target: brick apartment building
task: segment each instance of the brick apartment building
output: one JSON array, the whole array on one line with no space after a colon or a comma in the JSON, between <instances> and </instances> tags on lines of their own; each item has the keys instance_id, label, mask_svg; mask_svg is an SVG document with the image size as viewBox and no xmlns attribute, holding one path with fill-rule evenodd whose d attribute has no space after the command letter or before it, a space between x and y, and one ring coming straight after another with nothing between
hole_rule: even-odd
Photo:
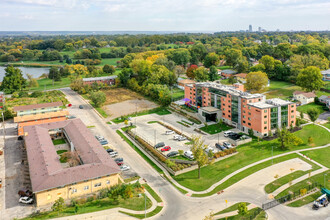
<instances>
[{"instance_id":1,"label":"brick apartment building","mask_svg":"<svg viewBox=\"0 0 330 220\"><path fill-rule=\"evenodd\" d=\"M255 135L260 137L268 135L269 131L275 132L276 128L288 127L291 125L295 126L296 116L296 103L291 102L276 98L267 100L264 94L252 94L244 91L244 85L237 83L232 86L228 86L216 83L203 82L203 83L190 84L185 86L185 98L190 100L189 104L198 108L198 112L204 121L217 121L221 119L226 123L246 132L250 129L253 129Z\"/></svg>"}]
</instances>

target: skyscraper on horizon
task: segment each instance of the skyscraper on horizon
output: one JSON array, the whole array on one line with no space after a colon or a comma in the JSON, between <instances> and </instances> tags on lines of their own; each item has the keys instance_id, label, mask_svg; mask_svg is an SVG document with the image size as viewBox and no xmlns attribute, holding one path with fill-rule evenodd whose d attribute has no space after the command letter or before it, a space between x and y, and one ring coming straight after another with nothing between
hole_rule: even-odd
<instances>
[{"instance_id":1,"label":"skyscraper on horizon","mask_svg":"<svg viewBox=\"0 0 330 220\"><path fill-rule=\"evenodd\" d=\"M261 32L262 30L262 28L260 27L258 27L258 32Z\"/></svg>"},{"instance_id":2,"label":"skyscraper on horizon","mask_svg":"<svg viewBox=\"0 0 330 220\"><path fill-rule=\"evenodd\" d=\"M252 25L249 25L249 32L252 32Z\"/></svg>"}]
</instances>

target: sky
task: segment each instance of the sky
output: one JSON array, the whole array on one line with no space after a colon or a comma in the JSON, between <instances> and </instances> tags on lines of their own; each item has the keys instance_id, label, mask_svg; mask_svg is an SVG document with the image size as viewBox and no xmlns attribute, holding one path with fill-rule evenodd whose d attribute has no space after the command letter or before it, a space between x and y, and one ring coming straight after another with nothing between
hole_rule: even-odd
<instances>
[{"instance_id":1,"label":"sky","mask_svg":"<svg viewBox=\"0 0 330 220\"><path fill-rule=\"evenodd\" d=\"M330 0L0 0L0 31L177 31L182 32L235 31L248 29L250 23L254 31L261 27L267 30L274 30L279 29L284 31L295 30L330 30Z\"/></svg>"}]
</instances>

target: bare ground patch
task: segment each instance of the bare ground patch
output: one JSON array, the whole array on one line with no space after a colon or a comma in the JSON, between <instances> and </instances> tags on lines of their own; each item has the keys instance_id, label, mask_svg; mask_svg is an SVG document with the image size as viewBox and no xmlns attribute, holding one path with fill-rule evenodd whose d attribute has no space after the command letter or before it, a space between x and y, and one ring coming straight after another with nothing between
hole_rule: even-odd
<instances>
[{"instance_id":1,"label":"bare ground patch","mask_svg":"<svg viewBox=\"0 0 330 220\"><path fill-rule=\"evenodd\" d=\"M102 91L106 94L106 101L104 105L109 105L125 101L130 100L140 99L144 99L144 97L137 93L133 91L129 90L125 88L113 88L115 89L110 89Z\"/></svg>"}]
</instances>

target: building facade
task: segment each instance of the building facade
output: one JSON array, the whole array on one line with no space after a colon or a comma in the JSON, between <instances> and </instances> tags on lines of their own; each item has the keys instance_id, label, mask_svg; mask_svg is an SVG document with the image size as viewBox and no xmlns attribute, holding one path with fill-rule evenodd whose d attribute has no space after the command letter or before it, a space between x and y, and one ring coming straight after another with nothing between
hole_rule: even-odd
<instances>
[{"instance_id":1,"label":"building facade","mask_svg":"<svg viewBox=\"0 0 330 220\"><path fill-rule=\"evenodd\" d=\"M316 97L316 94L312 92L295 91L293 94L294 99L298 101L302 104L306 104L314 102L314 98Z\"/></svg>"},{"instance_id":2,"label":"building facade","mask_svg":"<svg viewBox=\"0 0 330 220\"><path fill-rule=\"evenodd\" d=\"M268 135L269 131L275 132L276 128L295 126L296 116L296 106L294 103L275 98L275 99L266 100L265 95L259 94L251 94L244 91L244 86L241 84L234 84L234 86L228 86L216 83L196 83L185 86L185 98L189 99L192 106L197 107L199 113L205 121L217 121L222 120L226 123L246 132L250 129L252 129L255 135L260 137Z\"/></svg>"},{"instance_id":3,"label":"building facade","mask_svg":"<svg viewBox=\"0 0 330 220\"><path fill-rule=\"evenodd\" d=\"M115 75L111 75L113 76L96 77L88 78L83 78L83 84L87 85L85 84L92 85L94 83L101 83L109 85L109 86L114 85L115 85L116 81L114 80L118 77Z\"/></svg>"},{"instance_id":4,"label":"building facade","mask_svg":"<svg viewBox=\"0 0 330 220\"><path fill-rule=\"evenodd\" d=\"M17 116L31 115L42 114L50 112L56 112L61 110L61 106L64 104L61 102L53 102L49 103L45 103L29 105L20 106L16 106L12 109L17 113Z\"/></svg>"}]
</instances>

